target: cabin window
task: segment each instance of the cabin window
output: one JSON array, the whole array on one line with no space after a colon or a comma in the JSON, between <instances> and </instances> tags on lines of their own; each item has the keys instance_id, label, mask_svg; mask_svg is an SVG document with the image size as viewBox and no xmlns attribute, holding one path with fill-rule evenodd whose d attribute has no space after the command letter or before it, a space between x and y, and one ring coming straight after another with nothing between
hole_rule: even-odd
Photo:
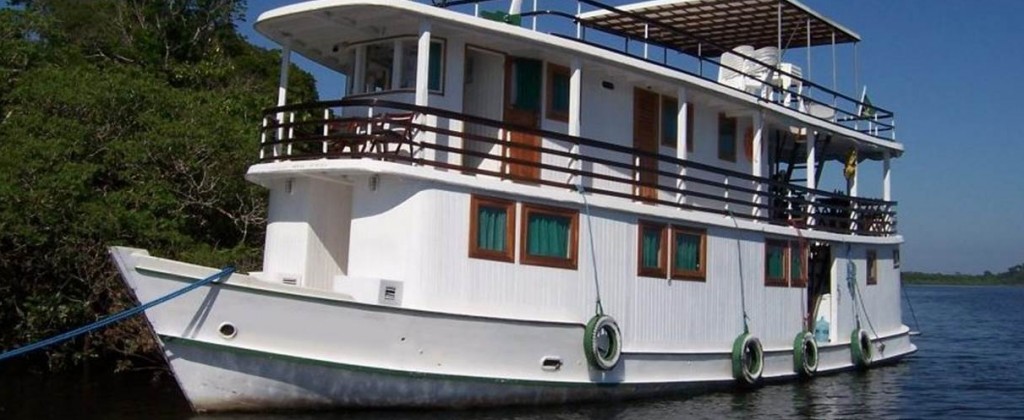
<instances>
[{"instance_id":1,"label":"cabin window","mask_svg":"<svg viewBox=\"0 0 1024 420\"><path fill-rule=\"evenodd\" d=\"M866 284L871 285L877 284L877 252L874 250L867 250L866 255L866 273L867 277Z\"/></svg>"},{"instance_id":2,"label":"cabin window","mask_svg":"<svg viewBox=\"0 0 1024 420\"><path fill-rule=\"evenodd\" d=\"M514 249L515 203L511 201L484 197L471 196L470 221L469 256L473 258L489 259L510 262L514 261Z\"/></svg>"},{"instance_id":3,"label":"cabin window","mask_svg":"<svg viewBox=\"0 0 1024 420\"><path fill-rule=\"evenodd\" d=\"M780 286L785 287L789 285L787 277L787 265L789 252L789 245L787 241L773 240L765 240L765 286Z\"/></svg>"},{"instance_id":4,"label":"cabin window","mask_svg":"<svg viewBox=\"0 0 1024 420\"><path fill-rule=\"evenodd\" d=\"M405 38L400 41L402 53L402 68L400 89L415 89L417 70L418 40L414 38ZM432 40L430 44L430 48L428 60L428 90L434 92L442 92L443 56L444 44L440 41L436 40Z\"/></svg>"},{"instance_id":5,"label":"cabin window","mask_svg":"<svg viewBox=\"0 0 1024 420\"><path fill-rule=\"evenodd\" d=\"M567 122L568 120L570 88L570 70L566 67L548 63L547 84L547 118Z\"/></svg>"},{"instance_id":6,"label":"cabin window","mask_svg":"<svg viewBox=\"0 0 1024 420\"><path fill-rule=\"evenodd\" d=\"M666 242L666 225L652 222L641 221L638 223L639 229L639 233L638 254L639 258L638 265L638 275L654 277L665 278L667 274L667 265L668 249Z\"/></svg>"},{"instance_id":7,"label":"cabin window","mask_svg":"<svg viewBox=\"0 0 1024 420\"><path fill-rule=\"evenodd\" d=\"M515 109L529 111L539 112L541 103L542 61L522 58L518 58L513 60L510 67L509 88L511 95L509 102Z\"/></svg>"},{"instance_id":8,"label":"cabin window","mask_svg":"<svg viewBox=\"0 0 1024 420\"><path fill-rule=\"evenodd\" d=\"M371 93L387 91L391 90L391 75L393 70L394 58L394 41L383 42L366 45L365 71L364 74L364 86L360 93Z\"/></svg>"},{"instance_id":9,"label":"cabin window","mask_svg":"<svg viewBox=\"0 0 1024 420\"><path fill-rule=\"evenodd\" d=\"M894 269L899 269L901 265L900 258L900 252L899 248L895 248L892 252L893 266Z\"/></svg>"},{"instance_id":10,"label":"cabin window","mask_svg":"<svg viewBox=\"0 0 1024 420\"><path fill-rule=\"evenodd\" d=\"M383 92L401 89L415 89L417 70L418 39L409 37L404 37L385 41L370 43L360 47L365 49L364 82L362 87L352 86L349 91L354 94ZM435 93L443 93L444 55L444 40L431 40L428 63L428 90ZM392 86L393 75L398 75L394 80L398 86Z\"/></svg>"},{"instance_id":11,"label":"cabin window","mask_svg":"<svg viewBox=\"0 0 1024 420\"><path fill-rule=\"evenodd\" d=\"M661 103L661 118L660 131L661 145L663 146L675 148L678 141L677 137L678 117L678 102L674 97L662 96Z\"/></svg>"},{"instance_id":12,"label":"cabin window","mask_svg":"<svg viewBox=\"0 0 1024 420\"><path fill-rule=\"evenodd\" d=\"M720 114L719 119L718 153L719 159L736 162L736 131L737 119L727 117L723 114Z\"/></svg>"},{"instance_id":13,"label":"cabin window","mask_svg":"<svg viewBox=\"0 0 1024 420\"><path fill-rule=\"evenodd\" d=\"M676 226L672 230L673 259L672 264L672 278L677 279L704 281L706 277L706 231Z\"/></svg>"},{"instance_id":14,"label":"cabin window","mask_svg":"<svg viewBox=\"0 0 1024 420\"><path fill-rule=\"evenodd\" d=\"M527 264L576 269L577 265L578 218L577 212L564 209L523 204L521 256L522 263Z\"/></svg>"},{"instance_id":15,"label":"cabin window","mask_svg":"<svg viewBox=\"0 0 1024 420\"><path fill-rule=\"evenodd\" d=\"M808 247L799 241L789 241L790 284L791 287L806 287L808 282Z\"/></svg>"}]
</instances>

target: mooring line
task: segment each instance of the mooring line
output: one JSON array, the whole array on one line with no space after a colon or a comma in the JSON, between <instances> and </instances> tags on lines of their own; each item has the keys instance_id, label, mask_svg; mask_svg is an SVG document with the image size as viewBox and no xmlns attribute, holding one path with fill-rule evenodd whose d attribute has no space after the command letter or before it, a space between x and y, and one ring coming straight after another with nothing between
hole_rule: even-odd
<instances>
[{"instance_id":1,"label":"mooring line","mask_svg":"<svg viewBox=\"0 0 1024 420\"><path fill-rule=\"evenodd\" d=\"M192 284L184 288L137 307L131 308L78 328L29 345L25 346L0 354L0 362L30 352L91 332L133 316L146 310L180 296L190 291L221 279L235 271L234 266L228 266L215 274Z\"/></svg>"}]
</instances>

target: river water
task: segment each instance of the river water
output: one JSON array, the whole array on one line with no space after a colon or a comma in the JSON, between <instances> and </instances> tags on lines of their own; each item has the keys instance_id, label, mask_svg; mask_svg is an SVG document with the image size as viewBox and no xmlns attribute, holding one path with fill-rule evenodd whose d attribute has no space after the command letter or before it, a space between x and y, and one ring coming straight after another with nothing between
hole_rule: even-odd
<instances>
[{"instance_id":1,"label":"river water","mask_svg":"<svg viewBox=\"0 0 1024 420\"><path fill-rule=\"evenodd\" d=\"M859 372L849 372L815 378L811 382L774 385L748 392L721 392L691 397L573 406L462 411L346 411L288 414L193 415L171 378L165 375L155 380L152 373L113 375L95 372L58 375L6 374L0 377L0 419L222 419L320 419L349 418L383 419L400 418L429 419L469 418L500 419L615 419L702 418L936 418L1024 418L1024 287L959 287L913 286L906 289L924 334L913 339L920 352L900 364ZM913 329L917 329L905 302L904 319Z\"/></svg>"}]
</instances>

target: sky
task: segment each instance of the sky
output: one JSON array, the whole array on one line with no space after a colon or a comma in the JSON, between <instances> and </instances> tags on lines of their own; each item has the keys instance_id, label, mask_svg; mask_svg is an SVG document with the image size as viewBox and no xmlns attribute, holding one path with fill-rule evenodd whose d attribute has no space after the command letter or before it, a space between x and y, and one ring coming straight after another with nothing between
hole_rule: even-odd
<instances>
[{"instance_id":1,"label":"sky","mask_svg":"<svg viewBox=\"0 0 1024 420\"><path fill-rule=\"evenodd\" d=\"M1024 0L859 0L855 1L803 0L806 5L859 34L862 40L857 49L859 86L866 85L871 102L896 113L897 137L907 152L892 164L893 198L898 201L898 228L905 240L901 253L903 271L979 274L987 270L996 274L1024 261L1024 140L1024 128L1016 118L1024 118L1024 36L1019 35ZM250 0L245 21L238 26L253 44L268 48L278 48L251 29L259 13L297 1L277 0ZM292 61L317 76L321 99L339 98L342 81L329 78L329 72L301 58ZM852 47L840 47L839 90L854 98L862 91L853 83ZM862 165L861 195L880 196L880 166ZM819 60L828 58L828 50L815 49L813 80L831 84L830 66L818 66ZM607 0L609 4L620 5L630 1ZM540 0L541 8L547 3L568 0ZM274 93L268 92L268 106L273 104ZM838 165L825 170L839 171Z\"/></svg>"}]
</instances>

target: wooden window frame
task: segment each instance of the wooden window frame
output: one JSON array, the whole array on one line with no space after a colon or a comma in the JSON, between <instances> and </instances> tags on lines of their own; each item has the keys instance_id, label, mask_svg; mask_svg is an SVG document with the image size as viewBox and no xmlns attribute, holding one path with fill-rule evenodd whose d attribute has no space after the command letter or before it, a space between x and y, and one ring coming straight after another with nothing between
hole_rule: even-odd
<instances>
[{"instance_id":1,"label":"wooden window frame","mask_svg":"<svg viewBox=\"0 0 1024 420\"><path fill-rule=\"evenodd\" d=\"M724 113L720 113L718 121L718 136L717 140L718 150L718 159L726 161L733 162L737 162L738 146L737 137L739 136L738 127L738 118L727 117ZM733 146L731 155L724 155L722 145L722 129L723 124L731 124L733 127L733 133L732 140Z\"/></svg>"},{"instance_id":2,"label":"wooden window frame","mask_svg":"<svg viewBox=\"0 0 1024 420\"><path fill-rule=\"evenodd\" d=\"M798 287L802 288L807 287L809 280L809 247L806 242L797 240L798 241L789 241L790 245L788 252L792 253L795 249L801 254L802 260L800 276L796 278L790 278L790 287ZM790 254L787 262L791 264L792 258L792 254ZM787 275L792 276L792 270L790 266Z\"/></svg>"},{"instance_id":3,"label":"wooden window frame","mask_svg":"<svg viewBox=\"0 0 1024 420\"><path fill-rule=\"evenodd\" d=\"M706 276L708 260L707 259L707 235L706 230L676 225L673 225L670 234L670 243L673 248L669 254L672 257L670 262L671 278L675 280L680 280L706 282ZM696 235L700 236L699 254L700 262L700 269L695 271L685 270L677 270L674 265L675 245L675 238L677 233Z\"/></svg>"},{"instance_id":4,"label":"wooden window frame","mask_svg":"<svg viewBox=\"0 0 1024 420\"><path fill-rule=\"evenodd\" d=\"M514 201L500 199L473 195L470 201L470 222L469 245L469 257L473 258L499 261L506 262L514 262L516 216L515 207L516 205ZM501 252L483 249L479 248L477 241L478 231L478 213L481 206L501 208L505 209L507 214L506 225L505 251Z\"/></svg>"},{"instance_id":5,"label":"wooden window frame","mask_svg":"<svg viewBox=\"0 0 1024 420\"><path fill-rule=\"evenodd\" d=\"M790 253L790 248L789 241L784 239L774 239L766 238L764 244L764 282L765 286L774 287L789 287ZM768 271L768 253L769 247L778 247L783 249L783 267L782 269L783 277L779 278L770 277Z\"/></svg>"},{"instance_id":6,"label":"wooden window frame","mask_svg":"<svg viewBox=\"0 0 1024 420\"><path fill-rule=\"evenodd\" d=\"M571 73L569 68L548 62L546 64L547 69L546 73L545 88L546 99L545 100L545 116L547 119L565 122L568 122L569 116L569 110L564 111L557 111L553 109L554 99L554 78L560 74L563 74L569 82L570 86L569 99L571 103Z\"/></svg>"},{"instance_id":7,"label":"wooden window frame","mask_svg":"<svg viewBox=\"0 0 1024 420\"><path fill-rule=\"evenodd\" d=\"M659 142L660 146L676 149L678 141L678 126L676 132L672 133L671 132L670 141L666 142L666 133L664 132L665 122L663 118L665 115L665 109L670 102L673 106L673 118L678 119L678 113L679 103L678 98L666 95L661 95L660 99L659 114Z\"/></svg>"},{"instance_id":8,"label":"wooden window frame","mask_svg":"<svg viewBox=\"0 0 1024 420\"><path fill-rule=\"evenodd\" d=\"M653 277L665 279L667 275L669 256L667 242L667 233L668 229L666 224L651 221L639 220L637 226L637 231L638 235L637 242L637 258L638 276ZM645 228L654 228L659 230L660 246L659 267L653 268L648 268L643 266L643 234Z\"/></svg>"},{"instance_id":9,"label":"wooden window frame","mask_svg":"<svg viewBox=\"0 0 1024 420\"><path fill-rule=\"evenodd\" d=\"M555 207L546 206L523 203L521 207L519 247L520 251L520 263L524 264L577 270L578 254L578 244L579 222L578 211ZM569 247L569 256L564 258L529 255L527 251L530 215L534 213L545 214L569 218L570 222L568 243Z\"/></svg>"},{"instance_id":10,"label":"wooden window frame","mask_svg":"<svg viewBox=\"0 0 1024 420\"><path fill-rule=\"evenodd\" d=\"M878 266L877 251L873 249L866 250L865 257L866 265L865 269L866 277L866 285L877 285L878 281Z\"/></svg>"}]
</instances>

